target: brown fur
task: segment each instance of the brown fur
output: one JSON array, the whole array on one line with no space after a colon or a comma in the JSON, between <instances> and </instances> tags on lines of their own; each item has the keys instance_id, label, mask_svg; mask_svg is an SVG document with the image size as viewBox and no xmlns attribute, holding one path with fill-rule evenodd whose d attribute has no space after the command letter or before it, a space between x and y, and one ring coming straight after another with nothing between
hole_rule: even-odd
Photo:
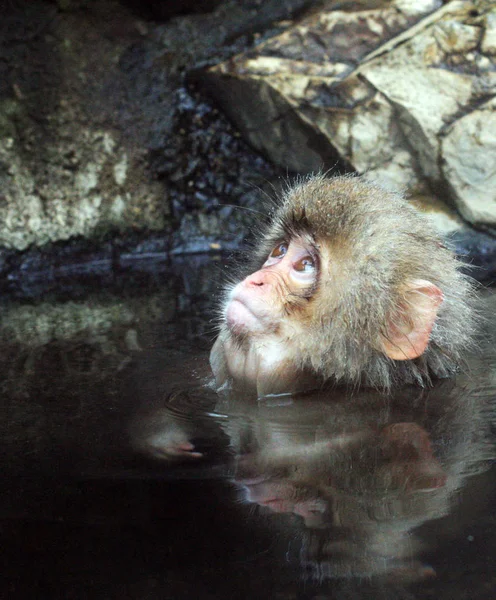
<instances>
[{"instance_id":1,"label":"brown fur","mask_svg":"<svg viewBox=\"0 0 496 600\"><path fill-rule=\"evenodd\" d=\"M317 290L306 308L299 305L299 319L305 319L308 335L293 341L298 344L299 368L313 371L327 380L332 379L338 382L388 388L397 383L417 383L424 386L433 377L446 377L455 372L470 341L474 326L474 313L472 308L473 288L469 280L459 271L459 263L445 246L423 216L400 195L356 177L347 176L328 179L322 176L315 176L299 182L284 195L259 243L252 264L253 270L259 269L277 243L299 234L310 235L320 257ZM402 361L389 359L380 349L380 338L387 335L388 325L403 308L405 282L419 279L428 280L441 289L444 298L431 334L427 349L419 358Z\"/></svg>"}]
</instances>

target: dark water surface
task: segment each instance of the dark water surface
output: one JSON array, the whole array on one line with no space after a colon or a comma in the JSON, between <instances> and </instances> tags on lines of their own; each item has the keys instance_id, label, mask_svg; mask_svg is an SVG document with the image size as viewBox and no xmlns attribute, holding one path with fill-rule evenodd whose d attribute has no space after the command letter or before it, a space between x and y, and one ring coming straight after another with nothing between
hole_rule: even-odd
<instances>
[{"instance_id":1,"label":"dark water surface","mask_svg":"<svg viewBox=\"0 0 496 600\"><path fill-rule=\"evenodd\" d=\"M49 279L25 284L29 300L5 299L1 312L2 417L0 447L4 486L0 499L2 598L259 599L496 598L496 471L494 464L496 360L473 359L468 374L425 391L409 388L390 398L371 392L324 391L299 397L275 397L256 402L249 398L216 395L206 386L208 349L213 335L211 318L219 275L219 262L197 259L171 265L144 263L102 291L91 276L81 285L65 286ZM481 345L491 349L495 335L494 295L486 301L489 316Z\"/></svg>"}]
</instances>

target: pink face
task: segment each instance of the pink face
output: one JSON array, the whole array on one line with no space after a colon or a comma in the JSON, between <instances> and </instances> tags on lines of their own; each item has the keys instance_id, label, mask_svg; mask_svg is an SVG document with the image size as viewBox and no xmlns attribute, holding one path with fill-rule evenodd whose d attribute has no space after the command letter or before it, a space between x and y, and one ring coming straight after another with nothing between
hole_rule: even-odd
<instances>
[{"instance_id":1,"label":"pink face","mask_svg":"<svg viewBox=\"0 0 496 600\"><path fill-rule=\"evenodd\" d=\"M317 252L309 242L301 238L294 238L289 243L283 242L279 243L272 251L261 269L246 278L232 290L228 302L225 315L228 328L235 335L241 335L274 332L282 318L286 316L284 309L291 294L302 296L314 287L317 279Z\"/></svg>"},{"instance_id":2,"label":"pink face","mask_svg":"<svg viewBox=\"0 0 496 600\"><path fill-rule=\"evenodd\" d=\"M293 513L303 517L306 526L311 528L320 527L324 524L324 517L328 510L328 501L318 497L318 492L307 488L303 494L301 489L288 480L263 480L259 481L240 480L236 482L242 485L246 494L246 500L268 508L277 513Z\"/></svg>"}]
</instances>

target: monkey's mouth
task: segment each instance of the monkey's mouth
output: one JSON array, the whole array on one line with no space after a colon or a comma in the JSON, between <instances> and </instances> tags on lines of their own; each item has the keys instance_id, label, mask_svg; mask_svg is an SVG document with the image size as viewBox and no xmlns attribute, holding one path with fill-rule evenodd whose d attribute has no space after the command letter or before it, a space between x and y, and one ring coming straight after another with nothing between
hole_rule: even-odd
<instances>
[{"instance_id":1,"label":"monkey's mouth","mask_svg":"<svg viewBox=\"0 0 496 600\"><path fill-rule=\"evenodd\" d=\"M259 316L244 302L241 299L233 298L228 305L226 312L226 322L229 329L234 335L241 335L258 331L263 331L264 327Z\"/></svg>"}]
</instances>

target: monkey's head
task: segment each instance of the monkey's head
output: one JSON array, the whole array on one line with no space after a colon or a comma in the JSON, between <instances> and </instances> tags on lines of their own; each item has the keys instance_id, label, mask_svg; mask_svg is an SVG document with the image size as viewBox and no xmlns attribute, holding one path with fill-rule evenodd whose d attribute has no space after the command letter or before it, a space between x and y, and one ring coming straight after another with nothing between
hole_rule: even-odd
<instances>
[{"instance_id":1,"label":"monkey's head","mask_svg":"<svg viewBox=\"0 0 496 600\"><path fill-rule=\"evenodd\" d=\"M474 321L471 305L472 285L459 271L459 263L440 241L424 217L399 195L356 177L325 178L318 175L296 185L286 193L256 246L248 277L228 288L223 306L220 333L211 353L211 364L218 386L231 381L235 386L252 388L260 394L297 391L328 380L354 385L361 384L387 389L398 383L426 384L434 377L447 377L456 371L463 351L470 342Z\"/></svg>"}]
</instances>

